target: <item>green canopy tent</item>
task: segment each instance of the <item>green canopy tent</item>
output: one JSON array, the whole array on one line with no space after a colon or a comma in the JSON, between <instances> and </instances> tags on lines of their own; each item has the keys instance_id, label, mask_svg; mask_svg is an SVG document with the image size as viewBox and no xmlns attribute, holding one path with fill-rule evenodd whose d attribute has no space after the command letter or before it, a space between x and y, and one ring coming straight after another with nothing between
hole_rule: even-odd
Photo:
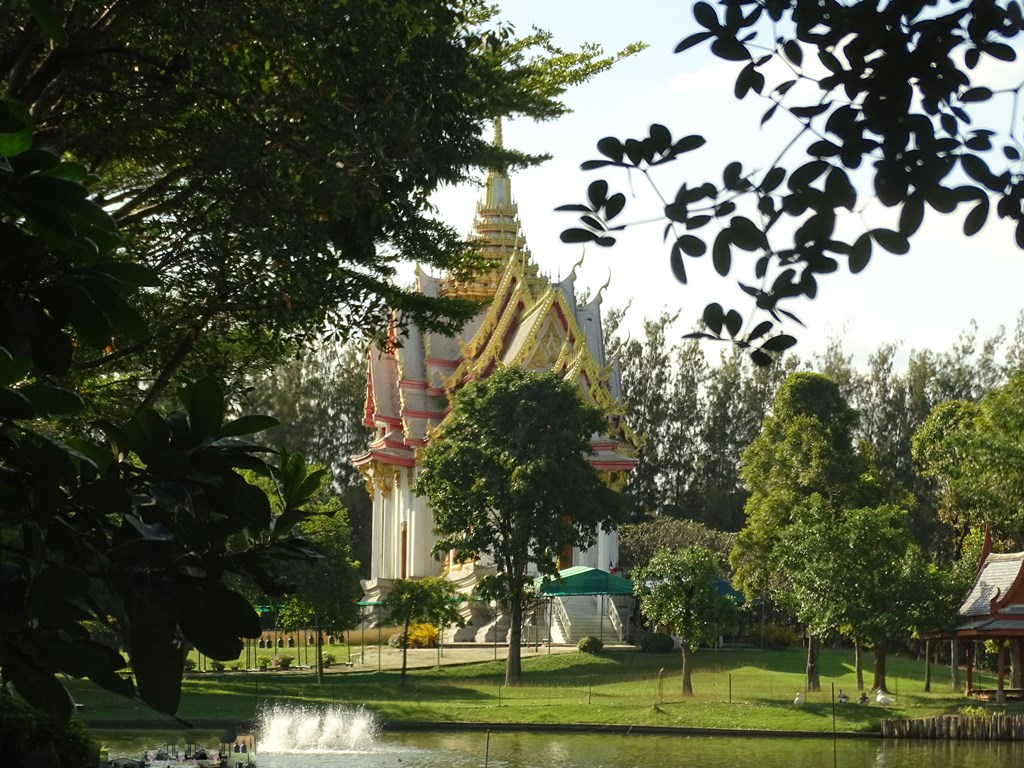
<instances>
[{"instance_id":1,"label":"green canopy tent","mask_svg":"<svg viewBox=\"0 0 1024 768\"><path fill-rule=\"evenodd\" d=\"M559 571L557 578L539 577L534 581L535 586L540 594L555 596L593 595L633 595L633 586L631 581L620 576L591 567L575 566Z\"/></svg>"},{"instance_id":2,"label":"green canopy tent","mask_svg":"<svg viewBox=\"0 0 1024 768\"><path fill-rule=\"evenodd\" d=\"M604 595L633 595L633 586L631 581L620 576L596 568L581 566L575 566L559 571L556 579L545 576L535 578L534 585L538 593L549 597L548 622L549 620L548 637L550 651L551 621L551 603L555 597L592 595L601 597L598 606L598 622L601 638L603 642L603 629Z\"/></svg>"}]
</instances>

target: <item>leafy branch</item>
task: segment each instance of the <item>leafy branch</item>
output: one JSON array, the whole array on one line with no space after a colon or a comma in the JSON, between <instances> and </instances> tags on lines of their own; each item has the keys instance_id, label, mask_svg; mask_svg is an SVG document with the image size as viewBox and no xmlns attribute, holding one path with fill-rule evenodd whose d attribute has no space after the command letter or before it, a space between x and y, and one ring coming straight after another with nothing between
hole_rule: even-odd
<instances>
[{"instance_id":1,"label":"leafy branch","mask_svg":"<svg viewBox=\"0 0 1024 768\"><path fill-rule=\"evenodd\" d=\"M723 278L735 273L738 254L754 253L753 275L737 282L754 303L746 324L740 311L709 302L702 315L707 330L694 336L730 341L748 350L754 363L767 364L796 342L781 325L799 319L789 307L794 300L816 298L820 279L844 265L854 275L866 269L877 249L899 255L909 252L911 239L924 225L927 209L945 215L964 208L963 233L971 237L987 226L993 206L997 216L1015 223L1015 245L1024 249L1024 169L1017 115L1020 87L1000 89L972 82L972 73L984 59L1013 62L1017 54L1008 42L1024 32L1024 15L1018 2L953 3L938 9L923 0L885 5L725 0L716 4L697 2L692 13L701 30L678 43L676 53L704 44L720 59L742 63L733 88L737 100L753 94L772 102L761 119L762 126L781 112L795 119L800 127L765 170L749 172L736 160L725 165L719 181L682 183L674 196L662 195L649 172L705 145L704 137L694 135L675 140L667 126L652 124L648 136L636 139L602 138L596 145L603 158L582 163L582 170L619 169L642 172L660 198L671 267L678 281L687 283L685 259L702 257L710 250L715 271ZM562 232L563 242L614 246L618 233L634 225L617 223L627 199L603 180L589 184L586 202L558 208L579 214L579 225ZM863 224L850 236L840 224L840 215L858 212L859 201L872 198L898 213L895 229ZM998 96L1011 97L1011 122L1005 134L973 126L973 113ZM764 71L778 61L795 76L770 88ZM804 160L784 164L783 159L796 147L803 147ZM815 92L795 88L798 83L813 84Z\"/></svg>"}]
</instances>

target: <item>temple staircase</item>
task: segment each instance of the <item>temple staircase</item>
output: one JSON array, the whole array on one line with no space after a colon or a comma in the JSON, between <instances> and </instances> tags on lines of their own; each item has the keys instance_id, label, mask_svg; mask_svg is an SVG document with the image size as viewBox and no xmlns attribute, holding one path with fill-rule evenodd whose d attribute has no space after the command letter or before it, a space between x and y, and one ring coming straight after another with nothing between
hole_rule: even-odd
<instances>
[{"instance_id":1,"label":"temple staircase","mask_svg":"<svg viewBox=\"0 0 1024 768\"><path fill-rule=\"evenodd\" d=\"M597 637L607 644L627 642L629 633L629 618L632 607L633 598L628 596L590 595L576 595L553 597L551 604L552 613L550 622L551 630L551 642L555 644L576 644L584 636Z\"/></svg>"}]
</instances>

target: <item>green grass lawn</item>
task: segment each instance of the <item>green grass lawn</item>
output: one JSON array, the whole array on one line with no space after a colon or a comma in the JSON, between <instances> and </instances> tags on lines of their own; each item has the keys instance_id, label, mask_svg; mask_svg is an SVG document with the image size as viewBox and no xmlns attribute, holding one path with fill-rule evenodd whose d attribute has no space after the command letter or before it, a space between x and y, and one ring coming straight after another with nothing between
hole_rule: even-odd
<instances>
[{"instance_id":1,"label":"green grass lawn","mask_svg":"<svg viewBox=\"0 0 1024 768\"><path fill-rule=\"evenodd\" d=\"M821 653L822 692L806 694L806 704L799 709L792 703L797 692L804 690L804 652L796 651L723 650L698 652L693 698L681 697L679 654L653 655L630 649L606 651L596 657L580 653L523 656L524 686L503 688L504 662L498 661L409 670L406 688L399 687L399 671L330 671L321 685L310 672L231 672L198 674L186 677L179 716L186 721L225 720L252 722L263 709L278 704L365 706L388 721L621 724L685 727L831 732L833 727L832 691L841 689L857 699L852 651L826 650ZM835 729L840 732L878 732L880 720L889 717L918 717L954 712L969 704L962 695L949 691L948 668L933 667L932 693L923 692L924 663L892 655L888 667L888 684L897 701L890 706L848 704L835 706ZM160 718L145 707L100 691L87 682L72 681L71 687L88 720L156 720ZM993 711L1024 711L1024 705L1009 704ZM995 685L983 676L978 685ZM870 685L870 669L865 670L865 679Z\"/></svg>"}]
</instances>

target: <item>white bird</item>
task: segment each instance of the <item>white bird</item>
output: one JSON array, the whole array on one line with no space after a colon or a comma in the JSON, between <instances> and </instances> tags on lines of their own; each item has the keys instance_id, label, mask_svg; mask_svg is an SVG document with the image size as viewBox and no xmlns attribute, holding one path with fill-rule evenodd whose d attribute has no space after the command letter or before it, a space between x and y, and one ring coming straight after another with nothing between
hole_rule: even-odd
<instances>
[{"instance_id":1,"label":"white bird","mask_svg":"<svg viewBox=\"0 0 1024 768\"><path fill-rule=\"evenodd\" d=\"M805 702L804 696L802 692L798 692L795 697L793 702L796 707L802 707Z\"/></svg>"},{"instance_id":2,"label":"white bird","mask_svg":"<svg viewBox=\"0 0 1024 768\"><path fill-rule=\"evenodd\" d=\"M886 706L895 702L895 698L891 697L887 695L881 690L879 690L876 695L876 702L881 705Z\"/></svg>"},{"instance_id":3,"label":"white bird","mask_svg":"<svg viewBox=\"0 0 1024 768\"><path fill-rule=\"evenodd\" d=\"M837 698L838 703L845 704L849 703L849 696L840 689Z\"/></svg>"}]
</instances>

